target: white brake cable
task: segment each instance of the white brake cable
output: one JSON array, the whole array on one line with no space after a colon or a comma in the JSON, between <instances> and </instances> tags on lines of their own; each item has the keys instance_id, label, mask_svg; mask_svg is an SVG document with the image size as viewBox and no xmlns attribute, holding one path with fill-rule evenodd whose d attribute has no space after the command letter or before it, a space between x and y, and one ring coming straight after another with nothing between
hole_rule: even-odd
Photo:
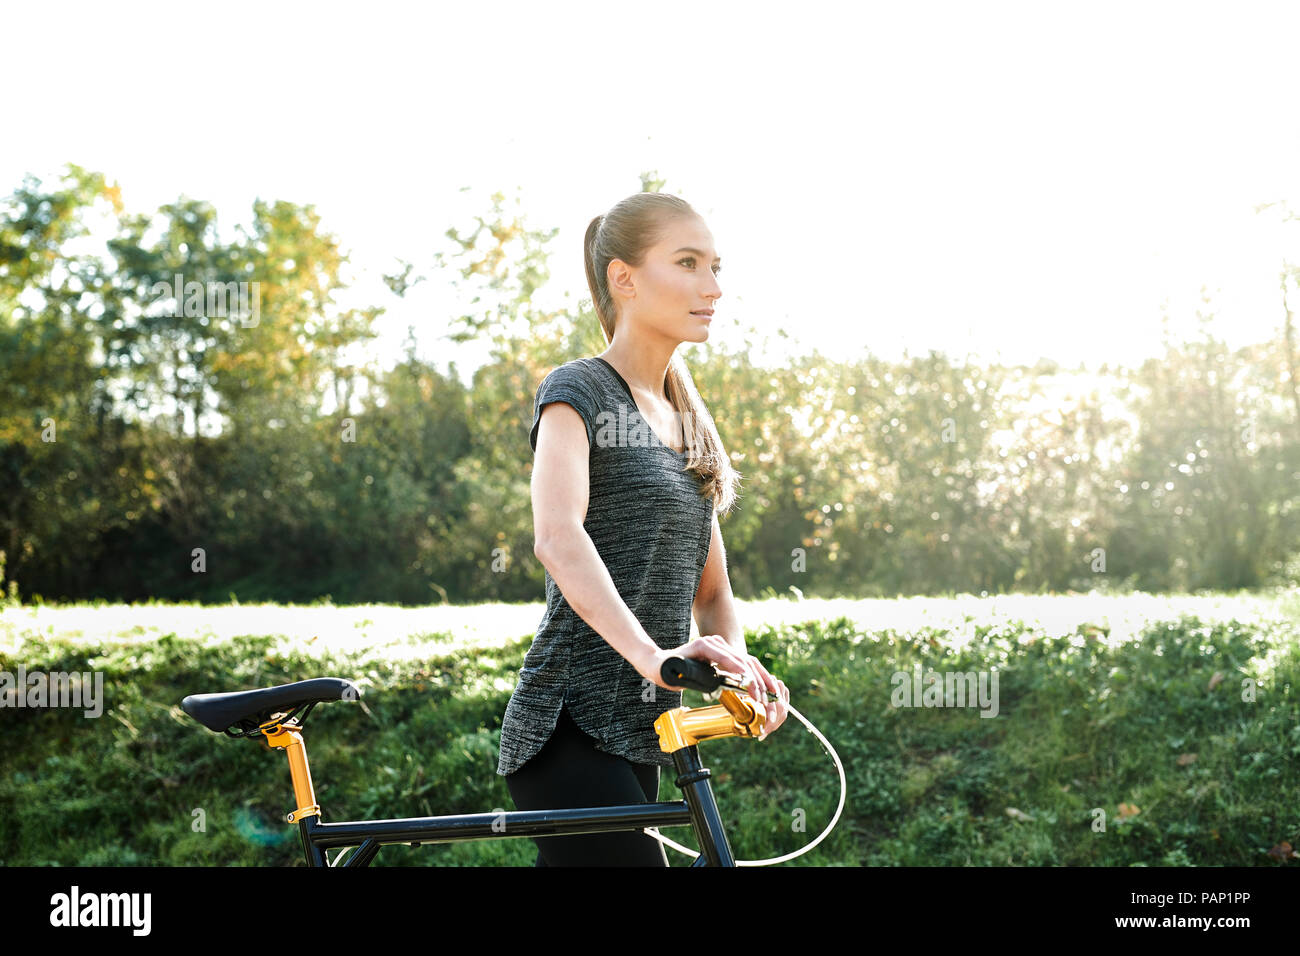
<instances>
[{"instance_id":1,"label":"white brake cable","mask_svg":"<svg viewBox=\"0 0 1300 956\"><path fill-rule=\"evenodd\" d=\"M802 848L779 857L760 860L735 860L736 866L761 866L777 864L795 858L812 849L826 837L837 823L844 805L847 787L843 766L834 749L822 733L791 705L787 704L788 710L820 740L830 754L838 770L841 788L838 806L830 823L817 838ZM661 835L656 827L646 827L642 831L660 842L694 858L698 858L700 854Z\"/></svg>"}]
</instances>

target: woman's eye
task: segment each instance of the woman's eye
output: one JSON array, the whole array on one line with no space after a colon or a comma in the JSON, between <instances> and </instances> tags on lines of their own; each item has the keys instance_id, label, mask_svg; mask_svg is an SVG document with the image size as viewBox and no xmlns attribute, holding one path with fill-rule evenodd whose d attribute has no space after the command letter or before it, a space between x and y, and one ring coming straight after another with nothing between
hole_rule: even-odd
<instances>
[{"instance_id":1,"label":"woman's eye","mask_svg":"<svg viewBox=\"0 0 1300 956\"><path fill-rule=\"evenodd\" d=\"M680 263L685 263L689 262L693 268L695 260L694 257L686 257L678 262ZM721 270L721 266L715 266L713 269L715 276L719 274Z\"/></svg>"}]
</instances>

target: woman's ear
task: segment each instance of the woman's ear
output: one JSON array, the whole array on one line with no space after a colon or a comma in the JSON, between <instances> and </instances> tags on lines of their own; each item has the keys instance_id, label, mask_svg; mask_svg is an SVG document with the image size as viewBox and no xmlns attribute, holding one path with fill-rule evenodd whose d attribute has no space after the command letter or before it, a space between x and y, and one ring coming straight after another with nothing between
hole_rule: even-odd
<instances>
[{"instance_id":1,"label":"woman's ear","mask_svg":"<svg viewBox=\"0 0 1300 956\"><path fill-rule=\"evenodd\" d=\"M623 260L615 258L611 260L607 269L607 283L612 297L616 291L625 298L635 298L636 290L631 268Z\"/></svg>"}]
</instances>

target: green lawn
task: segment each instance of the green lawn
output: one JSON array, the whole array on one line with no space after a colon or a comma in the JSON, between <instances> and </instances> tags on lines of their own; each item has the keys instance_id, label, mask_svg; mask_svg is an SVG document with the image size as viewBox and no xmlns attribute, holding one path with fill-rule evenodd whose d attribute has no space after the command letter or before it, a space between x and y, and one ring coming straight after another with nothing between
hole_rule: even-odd
<instances>
[{"instance_id":1,"label":"green lawn","mask_svg":"<svg viewBox=\"0 0 1300 956\"><path fill-rule=\"evenodd\" d=\"M789 865L1280 865L1283 842L1300 847L1300 598L1294 590L1272 595L1007 597L851 602L773 600L742 605L750 650L790 686L794 704L831 740L845 766L849 792L839 826L820 846ZM282 821L293 803L284 753L208 732L178 709L185 694L257 687L326 675L350 677L364 686L363 707L328 703L313 710L304 732L325 821L513 809L502 778L495 774L500 719L542 605L430 609L167 605L12 608L0 612L0 671L101 671L107 703L97 719L66 708L0 708L0 865L247 865L300 863L295 829ZM723 740L701 744L738 859L786 854L814 838L830 819L840 794L834 765L817 740L792 718L767 741ZM895 672L998 673L997 716L969 707L895 707ZM532 865L532 841L514 839L438 847L385 847L374 865ZM693 847L688 829L671 828L664 835ZM679 797L665 772L660 798ZM669 849L673 866L691 861Z\"/></svg>"}]
</instances>

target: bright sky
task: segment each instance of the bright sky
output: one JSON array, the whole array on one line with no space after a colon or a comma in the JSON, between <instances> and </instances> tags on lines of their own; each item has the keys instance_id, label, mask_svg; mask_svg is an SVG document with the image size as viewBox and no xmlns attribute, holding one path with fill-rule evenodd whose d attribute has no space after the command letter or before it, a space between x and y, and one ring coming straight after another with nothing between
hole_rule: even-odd
<instances>
[{"instance_id":1,"label":"bright sky","mask_svg":"<svg viewBox=\"0 0 1300 956\"><path fill-rule=\"evenodd\" d=\"M1162 316L1178 335L1195 335L1197 309L1216 312L1216 331L1235 345L1280 334L1282 262L1300 264L1300 222L1284 223L1280 206L1256 214L1254 205L1285 200L1300 212L1300 97L1294 74L1300 7L1293 3L692 3L504 2L402 5L371 3L29 4L5 10L6 71L23 89L9 98L0 146L0 192L9 193L28 171L48 178L70 160L118 179L131 212L151 211L183 194L213 202L227 238L257 197L315 204L356 264L359 301L390 306L381 322L390 356L414 324L424 357L473 363L472 352L437 341L458 304L445 288L398 300L377 280L399 257L426 266L445 229L489 208L492 191L518 195L531 226L554 228L551 301L587 295L580 244L587 221L639 187L638 173L654 169L706 216L724 264L713 340L734 341L741 325L773 336L778 326L827 355L971 352L1010 361L1129 362L1160 352Z\"/></svg>"}]
</instances>

